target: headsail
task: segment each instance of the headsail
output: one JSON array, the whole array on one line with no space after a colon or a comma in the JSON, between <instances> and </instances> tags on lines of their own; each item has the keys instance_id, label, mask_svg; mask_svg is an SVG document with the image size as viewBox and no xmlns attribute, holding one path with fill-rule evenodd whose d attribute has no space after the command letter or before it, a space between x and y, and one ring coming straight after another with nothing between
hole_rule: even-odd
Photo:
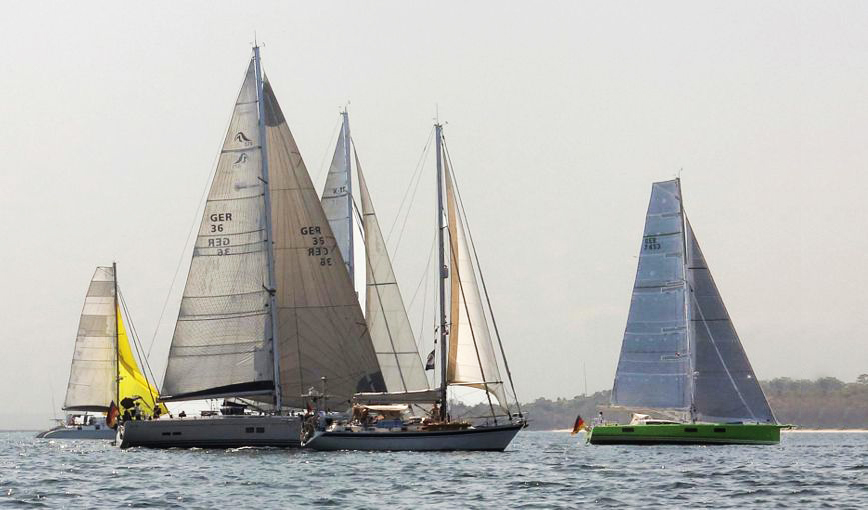
<instances>
[{"instance_id":1,"label":"headsail","mask_svg":"<svg viewBox=\"0 0 868 510\"><path fill-rule=\"evenodd\" d=\"M697 416L704 421L725 421L746 420L764 422L777 422L760 386L723 302L689 222L687 222L687 274L690 287L690 334L693 339L695 355L695 391L694 398Z\"/></svg>"},{"instance_id":2,"label":"headsail","mask_svg":"<svg viewBox=\"0 0 868 510\"><path fill-rule=\"evenodd\" d=\"M449 241L450 289L450 318L447 369L447 380L449 384L457 384L486 390L495 397L502 408L509 409L486 317L471 253L457 201L448 162L444 160Z\"/></svg>"},{"instance_id":3,"label":"headsail","mask_svg":"<svg viewBox=\"0 0 868 510\"><path fill-rule=\"evenodd\" d=\"M303 408L305 400L300 396L311 387L319 387L322 377L327 377L327 390L332 402L349 402L353 394L359 392L380 392L386 389L364 318L333 233L295 142L269 83L265 80L264 93L274 240L274 255L279 327L280 380L285 405Z\"/></svg>"},{"instance_id":4,"label":"headsail","mask_svg":"<svg viewBox=\"0 0 868 510\"><path fill-rule=\"evenodd\" d=\"M132 350L119 306L117 311L118 353L117 357L119 364L118 376L119 380L119 401L127 397L142 397L139 401L140 406L146 415L152 415L154 407L160 406L162 413L169 413L164 404L156 402L159 394L155 386L151 384L139 368ZM123 408L122 402L117 402L118 407Z\"/></svg>"},{"instance_id":5,"label":"headsail","mask_svg":"<svg viewBox=\"0 0 868 510\"><path fill-rule=\"evenodd\" d=\"M210 189L195 245L191 264L172 341L163 389L170 399L210 398L271 393L274 387L267 271L267 241L264 193L255 68L252 59L239 94Z\"/></svg>"},{"instance_id":6,"label":"headsail","mask_svg":"<svg viewBox=\"0 0 868 510\"><path fill-rule=\"evenodd\" d=\"M635 283L612 394L612 403L616 406L688 410L691 404L691 364L685 300L685 285L683 213L679 180L653 183L651 198L647 212Z\"/></svg>"},{"instance_id":7,"label":"headsail","mask_svg":"<svg viewBox=\"0 0 868 510\"><path fill-rule=\"evenodd\" d=\"M116 336L116 322L114 288L114 270L110 267L97 267L89 285L80 319L64 406L63 410L94 411L106 411L116 396L115 382L117 373L115 348Z\"/></svg>"},{"instance_id":8,"label":"headsail","mask_svg":"<svg viewBox=\"0 0 868 510\"><path fill-rule=\"evenodd\" d=\"M335 238L336 243L352 280L354 272L352 256L353 234L353 214L351 190L352 184L349 154L350 145L348 118L347 113L342 113L342 128L336 144L335 152L328 172L322 196L321 203Z\"/></svg>"},{"instance_id":9,"label":"headsail","mask_svg":"<svg viewBox=\"0 0 868 510\"><path fill-rule=\"evenodd\" d=\"M428 382L389 256L360 165L356 157L356 164L362 208L367 265L366 317L371 336L386 386L390 392L403 392L428 389Z\"/></svg>"}]
</instances>

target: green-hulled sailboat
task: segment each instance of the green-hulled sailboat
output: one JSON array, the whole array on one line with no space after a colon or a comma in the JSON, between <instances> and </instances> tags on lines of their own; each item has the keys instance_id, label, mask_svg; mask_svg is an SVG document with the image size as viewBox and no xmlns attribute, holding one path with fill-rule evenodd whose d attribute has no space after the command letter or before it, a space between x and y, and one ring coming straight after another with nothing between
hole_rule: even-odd
<instances>
[{"instance_id":1,"label":"green-hulled sailboat","mask_svg":"<svg viewBox=\"0 0 868 510\"><path fill-rule=\"evenodd\" d=\"M680 179L653 183L630 308L611 399L613 408L634 411L632 422L625 424L596 423L587 434L590 444L777 444L780 439L780 429L789 427L778 423L760 386L712 277L683 207Z\"/></svg>"}]
</instances>

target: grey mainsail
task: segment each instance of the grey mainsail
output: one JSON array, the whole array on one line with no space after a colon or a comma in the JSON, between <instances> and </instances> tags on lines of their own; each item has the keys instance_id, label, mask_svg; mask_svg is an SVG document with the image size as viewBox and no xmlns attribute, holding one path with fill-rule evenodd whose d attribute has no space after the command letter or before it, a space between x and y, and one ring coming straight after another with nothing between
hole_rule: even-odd
<instances>
[{"instance_id":1,"label":"grey mainsail","mask_svg":"<svg viewBox=\"0 0 868 510\"><path fill-rule=\"evenodd\" d=\"M280 380L285 406L303 407L306 400L300 396L312 387L320 388L321 377L327 377L327 390L332 402L349 402L353 394L359 392L382 392L386 389L364 317L335 238L295 142L267 79L264 85L265 112L274 239L274 253L279 341Z\"/></svg>"},{"instance_id":2,"label":"grey mainsail","mask_svg":"<svg viewBox=\"0 0 868 510\"><path fill-rule=\"evenodd\" d=\"M172 342L162 391L172 399L212 398L226 396L268 394L274 390L267 268L267 233L257 95L254 60L251 60L237 100L212 181L195 245Z\"/></svg>"},{"instance_id":3,"label":"grey mainsail","mask_svg":"<svg viewBox=\"0 0 868 510\"><path fill-rule=\"evenodd\" d=\"M693 341L695 353L695 387L694 402L698 418L707 421L722 421L745 420L764 422L777 422L761 388L724 304L689 222L687 220L687 272L690 289L690 334Z\"/></svg>"},{"instance_id":4,"label":"grey mainsail","mask_svg":"<svg viewBox=\"0 0 868 510\"><path fill-rule=\"evenodd\" d=\"M631 303L612 394L612 403L616 406L688 410L691 402L691 368L685 296L684 239L680 183L676 180L653 184L651 198L648 207Z\"/></svg>"},{"instance_id":5,"label":"grey mainsail","mask_svg":"<svg viewBox=\"0 0 868 510\"><path fill-rule=\"evenodd\" d=\"M612 394L612 403L617 406L641 409L678 410L704 421L742 421L775 422L774 416L753 371L717 288L683 208L680 180L653 183L630 309Z\"/></svg>"},{"instance_id":6,"label":"grey mainsail","mask_svg":"<svg viewBox=\"0 0 868 510\"><path fill-rule=\"evenodd\" d=\"M393 269L386 246L359 162L356 156L356 164L362 208L363 224L365 234L366 272L366 318L379 363L387 389L391 392L405 392L428 389L428 382Z\"/></svg>"},{"instance_id":7,"label":"grey mainsail","mask_svg":"<svg viewBox=\"0 0 868 510\"><path fill-rule=\"evenodd\" d=\"M80 319L63 410L94 411L106 411L115 398L117 373L116 338L116 312L114 272L112 267L97 267L89 285Z\"/></svg>"}]
</instances>

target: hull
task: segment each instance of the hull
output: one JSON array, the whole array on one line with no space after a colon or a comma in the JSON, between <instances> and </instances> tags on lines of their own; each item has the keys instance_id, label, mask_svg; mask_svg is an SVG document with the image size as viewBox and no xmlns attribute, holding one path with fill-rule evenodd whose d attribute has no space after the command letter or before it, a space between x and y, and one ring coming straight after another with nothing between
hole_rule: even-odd
<instances>
[{"instance_id":1,"label":"hull","mask_svg":"<svg viewBox=\"0 0 868 510\"><path fill-rule=\"evenodd\" d=\"M119 436L120 448L137 447L162 448L235 448L247 446L260 447L300 447L301 418L292 416L219 416L202 418L177 418L146 421L129 421L120 427Z\"/></svg>"},{"instance_id":2,"label":"hull","mask_svg":"<svg viewBox=\"0 0 868 510\"><path fill-rule=\"evenodd\" d=\"M104 425L95 425L83 426L59 426L40 433L35 438L48 439L68 439L91 440L113 440L116 436L116 431Z\"/></svg>"},{"instance_id":3,"label":"hull","mask_svg":"<svg viewBox=\"0 0 868 510\"><path fill-rule=\"evenodd\" d=\"M522 424L472 428L462 430L442 431L374 432L346 432L332 431L319 433L304 445L304 447L322 451L349 450L382 451L502 451L507 447L523 425Z\"/></svg>"},{"instance_id":4,"label":"hull","mask_svg":"<svg viewBox=\"0 0 868 510\"><path fill-rule=\"evenodd\" d=\"M724 444L763 445L778 444L780 440L780 430L788 426L773 424L720 424L699 423L695 424L648 424L626 425L602 425L593 427L589 433L588 442L592 444L650 445L671 444Z\"/></svg>"}]
</instances>

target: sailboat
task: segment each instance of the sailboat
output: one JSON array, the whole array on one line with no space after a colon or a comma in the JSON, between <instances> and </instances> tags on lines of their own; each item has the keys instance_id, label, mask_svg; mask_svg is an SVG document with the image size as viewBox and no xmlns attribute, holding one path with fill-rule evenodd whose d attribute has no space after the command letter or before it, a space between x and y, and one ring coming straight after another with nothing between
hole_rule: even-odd
<instances>
[{"instance_id":1,"label":"sailboat","mask_svg":"<svg viewBox=\"0 0 868 510\"><path fill-rule=\"evenodd\" d=\"M318 450L384 450L401 451L504 450L526 422L514 398L515 415L507 398L480 290L487 292L480 274L477 280L478 261L467 232L463 209L457 197L455 183L446 158L441 125L437 122L435 129L437 162L439 315L438 320L440 385L430 389L421 371L421 359L416 348L366 184L356 157L360 188L368 267L366 306L372 335L389 392L359 392L353 396L352 418L345 420L311 418L306 426L304 446ZM451 385L481 389L490 411L483 424L451 419L448 404L448 389ZM348 121L344 117L344 142L339 141L336 159L342 144L349 144ZM422 416L407 416L414 406L428 411ZM514 389L502 347L500 351L514 396ZM350 159L345 157L344 169Z\"/></svg>"},{"instance_id":2,"label":"sailboat","mask_svg":"<svg viewBox=\"0 0 868 510\"><path fill-rule=\"evenodd\" d=\"M789 426L779 424L761 388L713 279L694 232L684 210L680 179L653 183L646 219L632 299L611 398L612 407L633 411L631 422L626 424L597 424L589 431L588 440L591 444L777 444L780 439L780 430Z\"/></svg>"},{"instance_id":3,"label":"sailboat","mask_svg":"<svg viewBox=\"0 0 868 510\"><path fill-rule=\"evenodd\" d=\"M227 398L222 416L211 413L197 417L169 417L147 422L128 422L121 428L122 446L183 447L299 446L301 420L299 411L308 407L318 396L315 387L328 379L332 402L348 402L358 391L385 391L385 385L360 306L323 208L267 77L262 72L259 47L255 45L232 116L206 202L172 340L163 388L166 402Z\"/></svg>"},{"instance_id":4,"label":"sailboat","mask_svg":"<svg viewBox=\"0 0 868 510\"><path fill-rule=\"evenodd\" d=\"M89 285L80 319L63 410L68 412L66 419L56 427L38 434L37 438L58 439L115 439L116 433L113 422L118 416L126 413L137 414L142 418L151 416L156 408L166 412L165 407L158 403L158 391L148 380L137 364L124 323L119 290L116 277L116 264L111 267L97 267ZM112 415L107 422L107 413Z\"/></svg>"}]
</instances>

